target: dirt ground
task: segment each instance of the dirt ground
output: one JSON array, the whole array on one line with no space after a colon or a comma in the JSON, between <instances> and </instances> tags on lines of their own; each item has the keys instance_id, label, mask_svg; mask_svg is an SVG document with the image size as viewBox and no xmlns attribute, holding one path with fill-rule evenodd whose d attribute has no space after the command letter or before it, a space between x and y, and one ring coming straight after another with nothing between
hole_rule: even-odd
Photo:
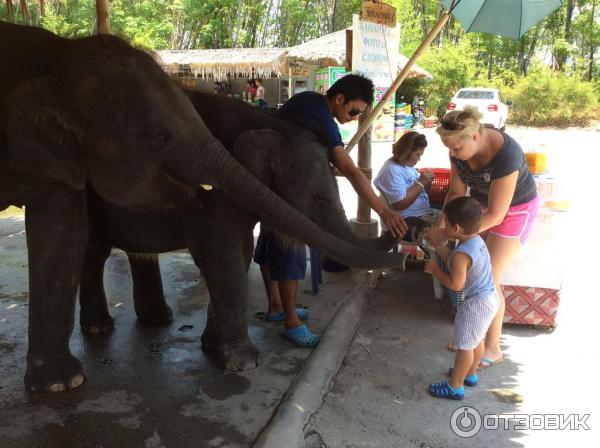
<instances>
[{"instance_id":1,"label":"dirt ground","mask_svg":"<svg viewBox=\"0 0 600 448\"><path fill-rule=\"evenodd\" d=\"M555 197L570 200L563 250L556 254L557 262L564 266L561 300L556 330L550 332L522 326L506 326L502 340L505 362L482 373L480 387L466 390L469 397L461 403L433 399L425 392L429 382L441 380L454 355L443 348L451 334L453 322L446 312L440 311L423 297L407 297L399 291L407 289L406 276L393 272L382 281L331 390L318 413L314 415L306 429L306 447L344 448L349 447L433 447L478 446L513 447L596 446L600 433L600 396L593 386L597 380L595 368L589 368L599 353L596 332L600 310L598 287L598 265L595 258L599 248L594 209L598 202L600 171L600 128L578 129L509 128L507 132L518 140L526 151L538 150L547 152L549 173L555 176ZM587 421L590 431L524 430L482 430L472 438L461 439L451 431L450 422L453 411L462 405L472 406L481 414L566 414L589 415ZM419 167L449 167L447 153L434 131L425 129L429 144ZM389 155L390 147L373 149L373 175ZM342 191L349 186L341 180Z\"/></svg>"}]
</instances>

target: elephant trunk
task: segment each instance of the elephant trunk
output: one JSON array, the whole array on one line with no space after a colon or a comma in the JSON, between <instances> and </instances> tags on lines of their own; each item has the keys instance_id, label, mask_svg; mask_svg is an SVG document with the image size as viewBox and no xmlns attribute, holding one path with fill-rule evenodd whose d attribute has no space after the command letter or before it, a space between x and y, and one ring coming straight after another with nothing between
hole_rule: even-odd
<instances>
[{"instance_id":1,"label":"elephant trunk","mask_svg":"<svg viewBox=\"0 0 600 448\"><path fill-rule=\"evenodd\" d=\"M321 227L349 244L361 247L366 249L380 251L389 251L398 240L387 232L377 238L366 238L358 236L347 219L340 203L340 208L335 212L327 213L322 216L324 222L316 221Z\"/></svg>"},{"instance_id":2,"label":"elephant trunk","mask_svg":"<svg viewBox=\"0 0 600 448\"><path fill-rule=\"evenodd\" d=\"M211 159L203 159L202 165L208 164L214 178L210 180L216 185L220 186L230 194L231 198L243 207L254 212L270 225L282 232L321 250L329 257L341 263L358 268L396 267L402 265L401 258L396 254L380 252L355 245L342 240L322 229L292 207L252 175L215 139L207 143L210 147ZM192 166L188 173L194 172Z\"/></svg>"}]
</instances>

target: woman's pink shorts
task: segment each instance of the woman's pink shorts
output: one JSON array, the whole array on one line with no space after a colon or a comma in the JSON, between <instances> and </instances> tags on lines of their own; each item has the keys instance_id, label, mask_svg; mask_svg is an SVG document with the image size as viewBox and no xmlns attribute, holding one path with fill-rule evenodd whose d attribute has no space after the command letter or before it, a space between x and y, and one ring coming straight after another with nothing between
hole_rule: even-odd
<instances>
[{"instance_id":1,"label":"woman's pink shorts","mask_svg":"<svg viewBox=\"0 0 600 448\"><path fill-rule=\"evenodd\" d=\"M484 234L492 234L507 238L519 238L521 245L525 244L533 227L538 212L540 200L538 195L534 199L526 203L515 206L509 208L507 214L501 224L487 230Z\"/></svg>"}]
</instances>

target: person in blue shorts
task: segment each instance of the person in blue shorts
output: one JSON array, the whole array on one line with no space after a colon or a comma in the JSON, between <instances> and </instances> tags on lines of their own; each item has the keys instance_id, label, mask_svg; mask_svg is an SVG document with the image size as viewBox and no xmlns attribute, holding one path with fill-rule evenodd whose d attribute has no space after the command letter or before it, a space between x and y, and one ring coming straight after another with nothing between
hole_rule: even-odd
<instances>
[{"instance_id":1,"label":"person in blue shorts","mask_svg":"<svg viewBox=\"0 0 600 448\"><path fill-rule=\"evenodd\" d=\"M343 124L358 119L368 105L373 103L374 88L371 79L355 74L349 74L340 79L329 88L325 95L316 92L306 91L293 96L277 111L276 116L314 132L322 141L329 152L329 160L350 182L357 193L381 218L395 236L405 234L407 227L403 218L390 210L374 192L368 179L358 168L345 150L338 127L334 119ZM296 296L299 280L304 279L306 268L306 249L304 243L283 244L282 238L272 231L263 228L261 223L261 230L253 259L260 265L268 299L267 321L284 321L285 336L298 346L313 347L319 343L319 337L310 331L301 321L308 317L308 311L296 307Z\"/></svg>"}]
</instances>

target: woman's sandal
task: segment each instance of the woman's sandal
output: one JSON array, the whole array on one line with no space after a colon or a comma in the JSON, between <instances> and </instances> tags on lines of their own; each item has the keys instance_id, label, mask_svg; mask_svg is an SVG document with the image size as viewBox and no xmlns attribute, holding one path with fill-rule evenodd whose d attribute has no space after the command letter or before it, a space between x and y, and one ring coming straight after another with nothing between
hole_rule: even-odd
<instances>
[{"instance_id":1,"label":"woman's sandal","mask_svg":"<svg viewBox=\"0 0 600 448\"><path fill-rule=\"evenodd\" d=\"M494 360L490 358L481 358L479 364L478 368L480 369L484 369L500 363L503 361L503 357L497 358L499 359Z\"/></svg>"},{"instance_id":2,"label":"woman's sandal","mask_svg":"<svg viewBox=\"0 0 600 448\"><path fill-rule=\"evenodd\" d=\"M456 400L460 400L464 399L464 387L456 388L453 389L449 384L447 380L442 382L434 383L430 384L429 392L432 396L440 398L446 398Z\"/></svg>"},{"instance_id":3,"label":"woman's sandal","mask_svg":"<svg viewBox=\"0 0 600 448\"><path fill-rule=\"evenodd\" d=\"M285 312L275 313L261 312L255 314L257 318L262 319L268 322L281 322L285 320ZM308 319L309 315L308 309L300 307L296 307L296 314L298 319L302 321Z\"/></svg>"},{"instance_id":4,"label":"woman's sandal","mask_svg":"<svg viewBox=\"0 0 600 448\"><path fill-rule=\"evenodd\" d=\"M475 375L467 375L464 380L463 383L464 385L469 387L473 387L477 386L478 382L478 377L475 373ZM451 378L453 371L453 367L450 367L448 371L448 374Z\"/></svg>"},{"instance_id":5,"label":"woman's sandal","mask_svg":"<svg viewBox=\"0 0 600 448\"><path fill-rule=\"evenodd\" d=\"M319 342L320 338L316 335L311 332L306 325L301 325L291 329L286 329L282 335L298 346L308 348L312 348L316 346Z\"/></svg>"}]
</instances>

